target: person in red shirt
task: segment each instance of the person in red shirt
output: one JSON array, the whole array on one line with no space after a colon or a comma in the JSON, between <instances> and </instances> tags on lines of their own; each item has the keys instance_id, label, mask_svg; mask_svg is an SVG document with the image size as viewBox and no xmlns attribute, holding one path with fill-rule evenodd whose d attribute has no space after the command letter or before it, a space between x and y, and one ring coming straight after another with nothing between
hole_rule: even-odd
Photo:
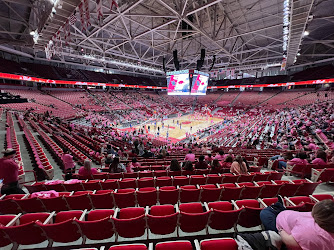
<instances>
[{"instance_id":1,"label":"person in red shirt","mask_svg":"<svg viewBox=\"0 0 334 250\"><path fill-rule=\"evenodd\" d=\"M195 169L204 169L208 168L209 165L204 161L205 158L202 154L200 157L199 155L199 160L195 165Z\"/></svg>"},{"instance_id":2,"label":"person in red shirt","mask_svg":"<svg viewBox=\"0 0 334 250\"><path fill-rule=\"evenodd\" d=\"M19 165L13 159L16 153L17 152L13 149L9 148L2 152L3 156L0 160L0 179L3 179L3 185L1 189L1 194L25 194L25 192L19 187L18 182Z\"/></svg>"}]
</instances>

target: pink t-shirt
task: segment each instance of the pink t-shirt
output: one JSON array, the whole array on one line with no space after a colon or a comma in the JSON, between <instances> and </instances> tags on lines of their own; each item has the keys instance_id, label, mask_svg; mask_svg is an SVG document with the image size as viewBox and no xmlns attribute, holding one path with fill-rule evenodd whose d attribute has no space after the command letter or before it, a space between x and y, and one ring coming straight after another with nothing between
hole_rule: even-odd
<instances>
[{"instance_id":1,"label":"pink t-shirt","mask_svg":"<svg viewBox=\"0 0 334 250\"><path fill-rule=\"evenodd\" d=\"M184 160L187 161L189 161L194 162L195 160L195 154L191 153L190 155L190 153L186 155Z\"/></svg>"},{"instance_id":2,"label":"pink t-shirt","mask_svg":"<svg viewBox=\"0 0 334 250\"><path fill-rule=\"evenodd\" d=\"M296 165L294 164L302 165L306 165L308 163L306 159L294 158L292 160L288 161L290 165Z\"/></svg>"},{"instance_id":3,"label":"pink t-shirt","mask_svg":"<svg viewBox=\"0 0 334 250\"><path fill-rule=\"evenodd\" d=\"M315 164L322 165L326 165L327 164L323 159L319 158L316 158L310 163Z\"/></svg>"},{"instance_id":4,"label":"pink t-shirt","mask_svg":"<svg viewBox=\"0 0 334 250\"><path fill-rule=\"evenodd\" d=\"M62 160L64 164L64 169L66 170L70 168L73 168L74 167L73 156L72 156L69 154L65 154L62 156Z\"/></svg>"},{"instance_id":5,"label":"pink t-shirt","mask_svg":"<svg viewBox=\"0 0 334 250\"><path fill-rule=\"evenodd\" d=\"M97 169L93 168L91 168L91 171L89 171L83 167L81 167L78 172L80 174L78 175L86 176L94 174L97 174L98 173Z\"/></svg>"},{"instance_id":6,"label":"pink t-shirt","mask_svg":"<svg viewBox=\"0 0 334 250\"><path fill-rule=\"evenodd\" d=\"M316 250L314 249L323 250L332 250L334 245L334 235L324 230L318 226L315 222L310 212L299 212L287 210L279 213L276 219L276 226L278 230L282 229L290 235L292 235L296 241L300 246L304 250Z\"/></svg>"}]
</instances>

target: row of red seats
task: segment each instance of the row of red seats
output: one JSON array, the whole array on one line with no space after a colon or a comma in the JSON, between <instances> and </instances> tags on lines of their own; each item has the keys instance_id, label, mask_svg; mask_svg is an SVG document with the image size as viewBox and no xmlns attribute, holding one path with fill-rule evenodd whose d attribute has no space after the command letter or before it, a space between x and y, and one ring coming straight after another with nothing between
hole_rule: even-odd
<instances>
[{"instance_id":1,"label":"row of red seats","mask_svg":"<svg viewBox=\"0 0 334 250\"><path fill-rule=\"evenodd\" d=\"M27 140L30 146L30 150L32 151L37 167L44 171L44 172L48 179L53 179L54 175L54 169L51 165L46 155L45 154L43 149L35 138L32 134L30 130L24 128L24 133Z\"/></svg>"},{"instance_id":2,"label":"row of red seats","mask_svg":"<svg viewBox=\"0 0 334 250\"><path fill-rule=\"evenodd\" d=\"M279 194L283 196L307 195L311 195L316 187L319 183L305 182L290 182L279 181L269 184L265 182L251 183L230 183L217 185L211 184L197 186L193 185L179 186L181 187L167 186L158 188L150 187L135 189L134 188L98 190L93 191L89 190L84 191L60 192L61 197L45 198L31 197L31 195L13 195L5 196L0 199L0 212L8 214L9 213L41 211L59 211L71 209L78 209L109 208L118 207L122 208L136 206L150 206L158 204L171 204L193 202L198 202L227 201L241 199L246 199L267 198L274 197ZM96 185L99 183L91 183Z\"/></svg>"},{"instance_id":3,"label":"row of red seats","mask_svg":"<svg viewBox=\"0 0 334 250\"><path fill-rule=\"evenodd\" d=\"M63 183L63 181L56 181L56 183L44 182L36 182L30 185L24 185L30 193L47 190L64 191L74 191L83 190L89 188L90 183L101 183L102 189L133 188L167 186L195 185L231 183L240 182L265 181L280 180L283 173L268 173L252 175L251 174L243 175L226 174L222 175L218 174L198 175L186 175L178 176L180 175L170 176L151 176L156 172L139 172L140 178L126 178L114 179L102 178L105 176L110 174L103 174L101 178L95 178L98 180L91 180L87 183L87 178L85 182L72 184L70 183ZM95 185L93 189L99 189L99 187ZM83 185L88 187L83 189Z\"/></svg>"},{"instance_id":4,"label":"row of red seats","mask_svg":"<svg viewBox=\"0 0 334 250\"><path fill-rule=\"evenodd\" d=\"M295 174L301 176L301 178L307 177L311 176L312 172L312 169L319 169L330 168L334 168L334 164L333 163L325 164L327 165L309 164L304 165L300 164L290 165L287 162L286 171L289 174Z\"/></svg>"},{"instance_id":5,"label":"row of red seats","mask_svg":"<svg viewBox=\"0 0 334 250\"><path fill-rule=\"evenodd\" d=\"M70 143L60 136L58 135L53 135L54 138L57 143L58 143L64 148L68 149L71 153L76 159L80 164L83 164L86 159L88 159L89 158L85 155L75 147L70 144Z\"/></svg>"},{"instance_id":6,"label":"row of red seats","mask_svg":"<svg viewBox=\"0 0 334 250\"><path fill-rule=\"evenodd\" d=\"M114 241L117 242L119 237L126 238L141 237L145 235L148 240L152 234L157 235L165 235L176 232L178 237L185 236L189 233L200 232L204 229L206 235L210 234L210 229L221 230L227 230L233 228L236 232L240 230L240 226L244 228L249 228L260 226L261 222L259 214L263 208L277 201L277 198L271 198L260 200L240 200L229 202L218 202L204 203L204 207L201 203L191 203L176 205L161 205L148 207L132 207L113 210L114 209L101 209L92 210L87 213L87 210L76 210L47 213L33 213L13 215L0 215L0 246L5 246L11 243L22 245L28 245L41 243L48 240L50 248L53 242L57 242L66 243L73 242L82 238L82 243L85 244L86 240L100 240L109 239L114 236ZM324 195L320 196L300 197L285 198L285 204L287 208L299 211L303 211L311 209L314 204L322 199L334 199L329 195ZM297 206L296 202L300 202Z\"/></svg>"},{"instance_id":7,"label":"row of red seats","mask_svg":"<svg viewBox=\"0 0 334 250\"><path fill-rule=\"evenodd\" d=\"M62 161L63 150L43 131L41 130L37 130L37 131L41 137L42 140L45 144L48 149L52 152L55 157L58 164L61 165L62 165L63 162Z\"/></svg>"},{"instance_id":8,"label":"row of red seats","mask_svg":"<svg viewBox=\"0 0 334 250\"><path fill-rule=\"evenodd\" d=\"M164 170L144 171L140 171L132 173L108 173L104 172L92 175L93 176L81 176L77 174L73 174L74 178L83 179L109 179L132 178L153 177L180 176L205 175L209 178L218 178L214 183L230 182L249 181L279 180L283 175L282 171L281 173L276 171L266 172L251 172L244 174L239 175L228 173L221 174L207 169L203 170L197 169L193 171L170 171Z\"/></svg>"},{"instance_id":9,"label":"row of red seats","mask_svg":"<svg viewBox=\"0 0 334 250\"><path fill-rule=\"evenodd\" d=\"M139 243L135 244L128 244L114 245L109 248L109 250L154 250L152 249L159 250L167 250L171 249L176 250L214 250L218 249L231 250L237 250L238 248L237 242L231 238L217 238L215 239L209 239L200 241L196 240L193 243L187 240L170 241L164 242L158 242L153 248L153 243L149 243L148 247L144 244ZM97 248L81 248L75 250L98 250ZM100 250L104 250L106 248L103 246ZM195 247L194 249L193 244Z\"/></svg>"}]
</instances>

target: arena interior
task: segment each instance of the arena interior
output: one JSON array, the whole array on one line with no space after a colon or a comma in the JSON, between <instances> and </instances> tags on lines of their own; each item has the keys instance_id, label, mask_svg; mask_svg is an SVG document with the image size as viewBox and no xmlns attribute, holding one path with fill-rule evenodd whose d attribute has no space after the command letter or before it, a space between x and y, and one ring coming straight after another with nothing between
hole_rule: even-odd
<instances>
[{"instance_id":1,"label":"arena interior","mask_svg":"<svg viewBox=\"0 0 334 250\"><path fill-rule=\"evenodd\" d=\"M275 233L284 246L276 245L257 247L241 248L240 235L260 233L267 228L260 213L281 199L285 209L306 213L325 200L334 200L334 0L197 0L0 0L0 145L3 150L0 165L1 192L0 203L0 249L155 249L196 250L223 249L291 249L282 234ZM169 89L182 82L172 79L181 72L186 72L186 79L195 84L195 73L209 76L203 95L197 95L189 88L185 94ZM334 238L311 247L295 237L299 249L333 250Z\"/></svg>"}]
</instances>

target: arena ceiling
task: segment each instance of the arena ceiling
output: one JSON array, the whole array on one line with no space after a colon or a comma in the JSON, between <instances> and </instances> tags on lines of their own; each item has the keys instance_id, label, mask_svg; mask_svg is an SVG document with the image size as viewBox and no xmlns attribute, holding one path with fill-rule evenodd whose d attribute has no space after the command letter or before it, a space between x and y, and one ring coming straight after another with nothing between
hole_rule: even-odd
<instances>
[{"instance_id":1,"label":"arena ceiling","mask_svg":"<svg viewBox=\"0 0 334 250\"><path fill-rule=\"evenodd\" d=\"M173 51L177 50L181 69L196 68L196 63L200 56L200 49L206 49L206 55L203 70L208 70L212 63L212 57L216 55L216 63L214 69L222 68L249 69L263 68L267 65L279 65L283 58L283 0L117 0L118 8L110 9L111 0L103 0L103 20L99 22L97 10L96 0L89 0L90 19L91 25L87 30L82 31L79 12L77 8L82 0L0 0L0 50L40 60L46 60L45 47L50 40L75 11L76 22L70 26L71 40L68 45L63 42L61 52L52 57L52 61L71 64L76 63L90 65L123 71L162 75L162 58L166 58L167 70L174 70L173 59ZM334 7L333 0L290 0L290 31L287 52L287 67L334 60ZM33 42L32 31L37 31L39 36L37 44ZM307 37L303 35L306 30L310 33ZM62 41L64 41L64 32L61 32ZM154 71L145 67L159 69Z\"/></svg>"}]
</instances>

